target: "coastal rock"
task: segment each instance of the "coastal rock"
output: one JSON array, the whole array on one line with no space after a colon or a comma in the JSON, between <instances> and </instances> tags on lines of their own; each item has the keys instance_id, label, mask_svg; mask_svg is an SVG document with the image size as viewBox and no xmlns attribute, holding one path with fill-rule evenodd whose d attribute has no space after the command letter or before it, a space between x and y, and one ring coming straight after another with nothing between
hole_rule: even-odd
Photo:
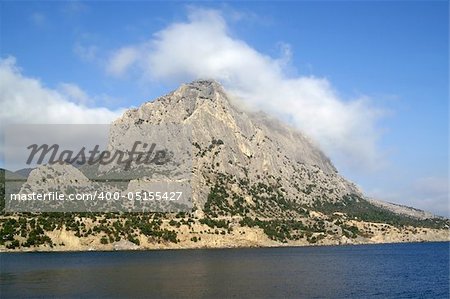
<instances>
[{"instance_id":1,"label":"coastal rock","mask_svg":"<svg viewBox=\"0 0 450 299\"><path fill-rule=\"evenodd\" d=\"M199 80L182 86L170 93L126 112L111 125L108 148L126 151L130 141L143 136L164 143L171 139L171 154L182 157L175 163L164 165L163 170L142 173L140 168L132 168L130 172L140 177L131 177L118 189L126 193L144 191L155 181L170 179L190 186L193 204L189 212L157 213L144 213L67 214L60 219L20 215L4 216L3 226L13 227L15 235L14 240L7 234L8 241L0 246L0 250L15 250L16 246L28 246L48 250L79 250L94 249L109 250L250 247L362 244L398 242L449 241L450 220L416 209L369 199L351 182L339 174L330 160L313 141L296 129L259 111L250 111L236 98L226 93L219 83L209 80ZM84 168L75 169L71 166L44 166L32 171L22 191L36 188L40 190L65 189L72 184L80 186L90 182L83 173ZM117 172L114 166L106 165L97 169L105 180ZM31 238L16 228L25 227L37 234L36 226L49 228L39 230L39 238ZM146 131L146 126L164 128L164 130Z\"/></svg>"},{"instance_id":2,"label":"coastal rock","mask_svg":"<svg viewBox=\"0 0 450 299\"><path fill-rule=\"evenodd\" d=\"M139 246L127 240L120 240L120 241L112 243L113 249L116 250L134 250L139 249Z\"/></svg>"}]
</instances>

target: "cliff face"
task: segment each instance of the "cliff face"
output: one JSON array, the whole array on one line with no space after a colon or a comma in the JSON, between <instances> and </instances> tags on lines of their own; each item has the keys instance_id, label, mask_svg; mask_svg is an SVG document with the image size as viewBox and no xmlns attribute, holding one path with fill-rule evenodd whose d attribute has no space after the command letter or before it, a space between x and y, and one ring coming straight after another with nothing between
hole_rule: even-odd
<instances>
[{"instance_id":1,"label":"cliff face","mask_svg":"<svg viewBox=\"0 0 450 299\"><path fill-rule=\"evenodd\" d=\"M216 81L202 80L183 85L171 93L126 112L112 124L109 139L109 149L120 149L146 125L163 125L172 129L152 136L175 140L180 153L189 148L190 156L189 163L174 165L187 174L192 191L193 208L191 213L142 213L116 214L106 213L23 214L17 213L0 215L0 250L40 250L135 249L260 246L348 244L425 241L449 241L449 221L415 209L367 199L355 185L341 176L331 162L317 146L299 131L265 114L248 111L225 91ZM61 187L68 188L72 181L84 183L95 172L106 175L114 170L109 166L73 169L70 165L60 166L43 166L33 170L23 188L38 187L41 191ZM133 179L121 190L127 192L137 186L141 189L146 184L141 180ZM190 131L188 140L178 131ZM52 176L48 173L66 173Z\"/></svg>"},{"instance_id":2,"label":"cliff face","mask_svg":"<svg viewBox=\"0 0 450 299\"><path fill-rule=\"evenodd\" d=\"M192 182L194 201L200 209L204 206L212 185L220 175L231 175L237 181L242 180L250 183L260 183L270 186L282 186L283 197L301 204L310 205L319 201L337 202L346 194L361 194L354 185L340 176L331 162L318 147L298 131L262 113L253 113L240 108L237 100L231 100L222 87L216 81L196 81L182 86L173 92L154 101L146 103L137 109L127 111L114 125L132 125L142 123L148 124L175 123L192 127L193 159L193 175ZM249 196L245 190L236 185L239 195ZM116 137L116 141L121 139Z\"/></svg>"}]
</instances>

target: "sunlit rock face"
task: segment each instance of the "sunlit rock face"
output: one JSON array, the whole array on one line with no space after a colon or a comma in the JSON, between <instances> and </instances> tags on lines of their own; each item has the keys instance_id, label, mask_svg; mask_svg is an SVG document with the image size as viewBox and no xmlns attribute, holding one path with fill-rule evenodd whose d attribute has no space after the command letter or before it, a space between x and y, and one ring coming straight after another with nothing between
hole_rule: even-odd
<instances>
[{"instance_id":1,"label":"sunlit rock face","mask_svg":"<svg viewBox=\"0 0 450 299\"><path fill-rule=\"evenodd\" d=\"M239 100L229 95L219 83L211 80L200 80L183 85L174 91L153 101L148 102L136 109L128 110L121 118L114 122L113 126L141 124L149 124L158 125L166 123L184 124L192 129L192 148L193 152L192 185L195 202L200 210L207 199L208 194L220 175L229 175L236 179L235 183L228 182L235 193L241 196L252 196L236 181L244 180L251 184L263 183L268 186L277 187L286 199L309 205L317 201L337 202L345 195L351 193L361 195L355 186L340 176L331 162L317 146L299 131L261 112L248 110L241 105ZM120 134L111 134L118 135L112 140L120 140Z\"/></svg>"}]
</instances>

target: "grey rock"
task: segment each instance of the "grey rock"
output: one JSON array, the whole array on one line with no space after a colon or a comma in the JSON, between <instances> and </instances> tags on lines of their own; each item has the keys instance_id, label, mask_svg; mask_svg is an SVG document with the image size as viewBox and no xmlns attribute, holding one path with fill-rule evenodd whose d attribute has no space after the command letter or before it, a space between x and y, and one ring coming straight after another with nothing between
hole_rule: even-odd
<instances>
[{"instance_id":1,"label":"grey rock","mask_svg":"<svg viewBox=\"0 0 450 299\"><path fill-rule=\"evenodd\" d=\"M201 80L183 85L176 90L153 101L145 103L139 108L129 110L113 123L111 147L119 147L125 134L119 130L115 133L113 128L128 128L137 123L157 125L175 123L192 128L193 159L192 172L192 184L194 201L200 209L205 202L210 189L209 182L213 181L216 173L229 174L237 178L248 179L252 182L264 181L270 184L274 178L279 179L285 191L285 196L302 204L313 204L316 200L338 201L345 195L351 193L362 195L355 185L340 176L328 157L308 138L297 130L261 112L250 112L240 105L238 100L228 95L220 84L211 80ZM308 188L308 192L299 192ZM323 194L328 194L324 200Z\"/></svg>"}]
</instances>

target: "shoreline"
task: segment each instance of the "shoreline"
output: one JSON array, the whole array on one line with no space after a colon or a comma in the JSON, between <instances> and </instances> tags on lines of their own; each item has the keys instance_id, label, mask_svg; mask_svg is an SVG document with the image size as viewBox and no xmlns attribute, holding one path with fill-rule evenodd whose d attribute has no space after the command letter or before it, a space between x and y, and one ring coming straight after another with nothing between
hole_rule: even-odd
<instances>
[{"instance_id":1,"label":"shoreline","mask_svg":"<svg viewBox=\"0 0 450 299\"><path fill-rule=\"evenodd\" d=\"M450 243L450 240L435 240L431 241L424 240L420 241L413 241L403 242L399 241L395 242L361 242L357 243L335 244L307 244L297 245L287 244L286 246L282 245L266 246L251 246L217 247L188 247L182 248L178 247L156 248L147 248L125 249L94 249L92 250L86 249L50 250L38 250L28 250L0 249L0 254L7 253L19 254L20 253L73 253L96 252L143 252L166 251L198 250L211 250L244 249L261 249L284 248L330 247L349 247L365 245L381 245L404 244L440 243Z\"/></svg>"}]
</instances>

